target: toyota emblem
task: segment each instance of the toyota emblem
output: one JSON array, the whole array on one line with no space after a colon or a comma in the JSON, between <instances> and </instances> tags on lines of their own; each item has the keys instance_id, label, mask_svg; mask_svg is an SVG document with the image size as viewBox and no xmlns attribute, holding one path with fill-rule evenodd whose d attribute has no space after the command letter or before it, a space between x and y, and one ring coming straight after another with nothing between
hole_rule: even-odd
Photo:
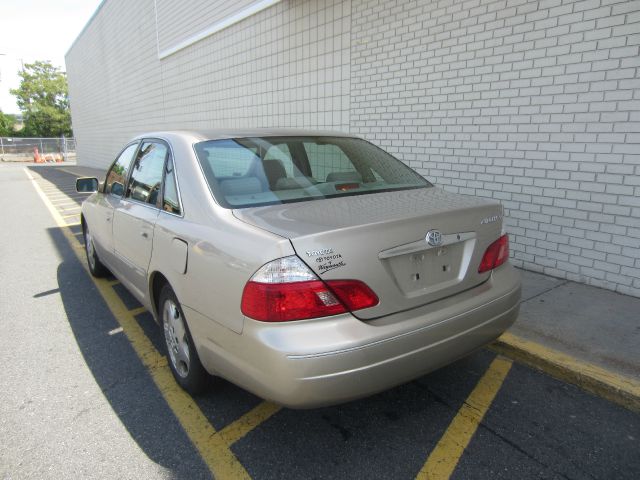
<instances>
[{"instance_id":1,"label":"toyota emblem","mask_svg":"<svg viewBox=\"0 0 640 480\"><path fill-rule=\"evenodd\" d=\"M429 245L436 247L441 245L443 240L442 239L442 235L440 231L436 230L431 230L427 232L426 236L426 240Z\"/></svg>"}]
</instances>

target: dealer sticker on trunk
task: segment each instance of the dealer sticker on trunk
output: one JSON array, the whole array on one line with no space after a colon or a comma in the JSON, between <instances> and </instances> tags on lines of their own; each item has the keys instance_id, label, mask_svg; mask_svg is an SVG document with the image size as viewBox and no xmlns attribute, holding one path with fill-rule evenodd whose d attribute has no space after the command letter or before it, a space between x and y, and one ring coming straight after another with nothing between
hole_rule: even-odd
<instances>
[{"instance_id":1,"label":"dealer sticker on trunk","mask_svg":"<svg viewBox=\"0 0 640 480\"><path fill-rule=\"evenodd\" d=\"M332 254L333 252L333 248L324 248L326 249L314 250L306 251L307 256L309 257L313 257L323 255Z\"/></svg>"},{"instance_id":2,"label":"dealer sticker on trunk","mask_svg":"<svg viewBox=\"0 0 640 480\"><path fill-rule=\"evenodd\" d=\"M322 274L334 269L346 266L346 263L342 259L342 255L339 253L334 253L333 248L325 248L325 249L305 251L308 257L316 257L315 260L318 269L321 275Z\"/></svg>"}]
</instances>

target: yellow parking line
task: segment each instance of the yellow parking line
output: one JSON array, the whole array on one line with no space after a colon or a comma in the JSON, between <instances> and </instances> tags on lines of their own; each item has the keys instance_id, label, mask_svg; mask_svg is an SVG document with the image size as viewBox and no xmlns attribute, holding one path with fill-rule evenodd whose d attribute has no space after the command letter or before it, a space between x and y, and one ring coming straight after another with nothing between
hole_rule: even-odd
<instances>
[{"instance_id":1,"label":"yellow parking line","mask_svg":"<svg viewBox=\"0 0 640 480\"><path fill-rule=\"evenodd\" d=\"M56 197L65 195L66 196L70 196L79 197L88 196L87 192L78 192L74 187L71 189L68 188L63 190L58 188L52 184L50 188L44 189L45 193L51 192L52 196Z\"/></svg>"},{"instance_id":2,"label":"yellow parking line","mask_svg":"<svg viewBox=\"0 0 640 480\"><path fill-rule=\"evenodd\" d=\"M84 176L71 170L69 170L66 168L59 168L59 170L74 176L77 177L86 177ZM103 177L106 175L106 171L99 173L98 178ZM91 176L88 177L91 178Z\"/></svg>"},{"instance_id":3,"label":"yellow parking line","mask_svg":"<svg viewBox=\"0 0 640 480\"><path fill-rule=\"evenodd\" d=\"M218 434L192 398L177 385L166 362L166 358L160 355L117 294L111 287L111 282L91 277L113 315L117 320L142 363L149 371L153 380L193 444L215 477L219 479L235 479L250 478L248 473L232 452L222 436ZM84 260L84 249L75 239L58 213L36 182L32 181L34 187L54 218L81 264L87 269ZM25 169L27 175L33 181L31 174Z\"/></svg>"},{"instance_id":4,"label":"yellow parking line","mask_svg":"<svg viewBox=\"0 0 640 480\"><path fill-rule=\"evenodd\" d=\"M265 421L280 410L280 406L267 402L262 402L250 411L221 430L217 435L222 438L225 444L229 446L238 441L259 425ZM81 262L84 262L84 248L76 241L76 245L71 245ZM139 307L128 311L129 316L134 317L147 310L143 307ZM116 279L114 280L98 280L103 284L110 288L121 283ZM70 243L73 242L70 235L77 236L82 235L81 231L75 234L64 232ZM46 196L40 196L50 210L52 210ZM70 216L75 216L79 214L72 215L63 215L62 218ZM117 296L118 300L122 302L119 296ZM165 363L167 360L161 357ZM73 225L80 225L79 222Z\"/></svg>"},{"instance_id":5,"label":"yellow parking line","mask_svg":"<svg viewBox=\"0 0 640 480\"><path fill-rule=\"evenodd\" d=\"M68 200L66 199L73 200L83 198L82 194L75 194L59 193L50 193L52 194L47 193L47 195L54 203L59 201L62 200Z\"/></svg>"},{"instance_id":6,"label":"yellow parking line","mask_svg":"<svg viewBox=\"0 0 640 480\"><path fill-rule=\"evenodd\" d=\"M217 478L250 478L247 472L234 455L225 441L217 432L192 398L175 382L167 364L166 357L160 355L137 322L131 312L129 312L116 292L106 282L97 278L94 282L142 362L151 374L153 380L190 439L213 474ZM73 247L77 254L80 261L84 263L82 255L83 250L79 246ZM68 241L76 243L72 238Z\"/></svg>"},{"instance_id":7,"label":"yellow parking line","mask_svg":"<svg viewBox=\"0 0 640 480\"><path fill-rule=\"evenodd\" d=\"M266 401L261 403L250 411L235 421L223 428L219 433L228 445L231 445L239 440L255 428L280 410L282 408L275 404Z\"/></svg>"},{"instance_id":8,"label":"yellow parking line","mask_svg":"<svg viewBox=\"0 0 640 480\"><path fill-rule=\"evenodd\" d=\"M130 314L135 317L136 316L147 311L148 310L144 307L139 307L129 310Z\"/></svg>"},{"instance_id":9,"label":"yellow parking line","mask_svg":"<svg viewBox=\"0 0 640 480\"><path fill-rule=\"evenodd\" d=\"M425 464L418 474L416 479L432 480L449 479L463 453L481 422L486 412L493 401L512 365L512 361L499 357L494 360L460 409L436 446L429 456Z\"/></svg>"},{"instance_id":10,"label":"yellow parking line","mask_svg":"<svg viewBox=\"0 0 640 480\"><path fill-rule=\"evenodd\" d=\"M58 226L62 227L67 225L65 221L58 211L49 200L44 192L33 175L29 171L25 166L24 172L31 181L37 193L40 197L54 219Z\"/></svg>"},{"instance_id":11,"label":"yellow parking line","mask_svg":"<svg viewBox=\"0 0 640 480\"><path fill-rule=\"evenodd\" d=\"M55 185L51 183L51 186L47 188L43 188L43 190L47 195L51 194L62 195L67 195L71 194L78 193L75 188L59 188Z\"/></svg>"},{"instance_id":12,"label":"yellow parking line","mask_svg":"<svg viewBox=\"0 0 640 480\"><path fill-rule=\"evenodd\" d=\"M52 194L46 192L44 193L48 195L47 196L54 204L65 201L71 201L79 199L81 197L72 197L66 194L62 194L58 195Z\"/></svg>"}]
</instances>

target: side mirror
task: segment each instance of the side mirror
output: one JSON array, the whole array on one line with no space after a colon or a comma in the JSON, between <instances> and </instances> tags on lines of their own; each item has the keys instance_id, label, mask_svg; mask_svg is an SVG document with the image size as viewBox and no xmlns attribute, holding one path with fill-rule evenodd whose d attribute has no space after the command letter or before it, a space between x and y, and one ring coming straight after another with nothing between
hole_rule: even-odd
<instances>
[{"instance_id":1,"label":"side mirror","mask_svg":"<svg viewBox=\"0 0 640 480\"><path fill-rule=\"evenodd\" d=\"M84 193L92 193L98 191L99 183L98 179L94 177L83 177L76 179L76 188L77 192Z\"/></svg>"},{"instance_id":2,"label":"side mirror","mask_svg":"<svg viewBox=\"0 0 640 480\"><path fill-rule=\"evenodd\" d=\"M125 191L124 186L121 182L114 181L111 185L110 193L117 196L123 196Z\"/></svg>"}]
</instances>

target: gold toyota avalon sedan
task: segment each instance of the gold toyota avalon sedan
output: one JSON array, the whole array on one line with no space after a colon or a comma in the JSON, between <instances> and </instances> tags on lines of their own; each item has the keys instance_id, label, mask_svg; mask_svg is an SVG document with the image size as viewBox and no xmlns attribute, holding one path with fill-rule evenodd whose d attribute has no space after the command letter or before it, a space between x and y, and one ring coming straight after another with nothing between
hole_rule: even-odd
<instances>
[{"instance_id":1,"label":"gold toyota avalon sedan","mask_svg":"<svg viewBox=\"0 0 640 480\"><path fill-rule=\"evenodd\" d=\"M209 375L218 375L264 398L297 409L347 402L407 382L472 352L495 339L514 322L518 314L521 289L519 273L509 264L508 236L504 233L502 206L495 201L451 193L436 187L397 159L364 139L332 132L288 130L253 130L249 131L180 131L147 133L130 141L116 158L103 181L93 178L77 179L77 191L93 192L82 204L82 222L89 270L97 277L111 271L154 316L164 332L170 367L178 383L190 393L201 392L209 383Z\"/></svg>"}]
</instances>

